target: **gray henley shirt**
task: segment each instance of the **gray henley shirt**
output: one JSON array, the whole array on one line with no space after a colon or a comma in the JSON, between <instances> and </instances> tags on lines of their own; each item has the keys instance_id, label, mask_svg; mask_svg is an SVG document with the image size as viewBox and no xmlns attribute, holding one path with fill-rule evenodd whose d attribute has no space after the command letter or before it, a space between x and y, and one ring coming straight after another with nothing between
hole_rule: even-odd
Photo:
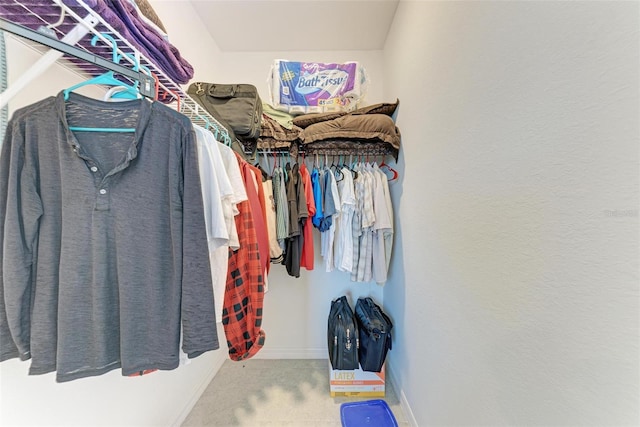
<instances>
[{"instance_id":1,"label":"gray henley shirt","mask_svg":"<svg viewBox=\"0 0 640 427\"><path fill-rule=\"evenodd\" d=\"M149 369L175 369L179 363L179 346L182 328L182 349L191 357L219 348L194 132L189 119L161 103L142 100L109 103L72 93L66 102L61 93L15 112L8 126L0 160L0 258L0 360L16 357L31 359L30 375L57 371L57 382L100 374L121 367L123 376ZM71 132L69 126L135 128L135 133L99 132Z\"/></svg>"}]
</instances>

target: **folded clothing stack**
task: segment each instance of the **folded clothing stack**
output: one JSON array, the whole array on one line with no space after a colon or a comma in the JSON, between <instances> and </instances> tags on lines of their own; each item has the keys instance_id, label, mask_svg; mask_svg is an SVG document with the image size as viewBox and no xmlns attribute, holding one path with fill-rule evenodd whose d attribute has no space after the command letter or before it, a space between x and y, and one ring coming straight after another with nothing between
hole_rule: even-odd
<instances>
[{"instance_id":1,"label":"folded clothing stack","mask_svg":"<svg viewBox=\"0 0 640 427\"><path fill-rule=\"evenodd\" d=\"M341 112L310 114L294 117L293 124L304 129L300 134L301 148L307 152L322 151L347 152L357 148L360 153L390 154L397 160L400 147L400 131L395 125L393 117L399 103L399 99L394 103L381 103L361 108L349 113Z\"/></svg>"},{"instance_id":2,"label":"folded clothing stack","mask_svg":"<svg viewBox=\"0 0 640 427\"><path fill-rule=\"evenodd\" d=\"M267 114L263 114L262 118L260 135L257 141L257 148L260 150L284 150L289 152L291 156L296 157L298 153L298 147L300 135L302 130L299 126L292 125L290 129L284 126L278 121Z\"/></svg>"},{"instance_id":3,"label":"folded clothing stack","mask_svg":"<svg viewBox=\"0 0 640 427\"><path fill-rule=\"evenodd\" d=\"M89 0L85 2L119 33L125 39L156 65L171 79L176 83L185 84L193 77L194 72L193 68L180 54L177 48L164 39L160 34L139 16L136 7L126 0ZM66 0L65 2L76 3L72 0Z\"/></svg>"}]
</instances>

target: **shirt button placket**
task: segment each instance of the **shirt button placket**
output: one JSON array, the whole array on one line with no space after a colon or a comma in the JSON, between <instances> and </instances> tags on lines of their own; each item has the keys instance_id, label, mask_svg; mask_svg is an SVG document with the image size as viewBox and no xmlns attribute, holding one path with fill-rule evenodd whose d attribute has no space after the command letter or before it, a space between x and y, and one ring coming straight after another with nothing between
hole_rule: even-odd
<instances>
[{"instance_id":1,"label":"shirt button placket","mask_svg":"<svg viewBox=\"0 0 640 427\"><path fill-rule=\"evenodd\" d=\"M98 187L96 205L96 210L109 210L110 199L110 195L108 190L108 183L103 181Z\"/></svg>"}]
</instances>

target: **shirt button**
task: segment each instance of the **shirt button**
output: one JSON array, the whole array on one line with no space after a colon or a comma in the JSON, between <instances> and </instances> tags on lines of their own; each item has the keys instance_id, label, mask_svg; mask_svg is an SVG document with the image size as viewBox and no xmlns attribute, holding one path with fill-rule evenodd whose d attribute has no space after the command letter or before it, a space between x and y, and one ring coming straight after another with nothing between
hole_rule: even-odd
<instances>
[{"instance_id":1,"label":"shirt button","mask_svg":"<svg viewBox=\"0 0 640 427\"><path fill-rule=\"evenodd\" d=\"M97 172L98 168L94 166L89 169L93 172Z\"/></svg>"},{"instance_id":2,"label":"shirt button","mask_svg":"<svg viewBox=\"0 0 640 427\"><path fill-rule=\"evenodd\" d=\"M101 189L100 188L99 193L103 195L107 193L107 190L105 189Z\"/></svg>"}]
</instances>

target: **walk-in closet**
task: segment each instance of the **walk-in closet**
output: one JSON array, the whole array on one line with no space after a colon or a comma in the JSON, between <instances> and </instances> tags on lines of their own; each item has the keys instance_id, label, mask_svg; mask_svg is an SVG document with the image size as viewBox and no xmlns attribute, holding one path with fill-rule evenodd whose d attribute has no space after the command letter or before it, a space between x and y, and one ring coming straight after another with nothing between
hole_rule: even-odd
<instances>
[{"instance_id":1,"label":"walk-in closet","mask_svg":"<svg viewBox=\"0 0 640 427\"><path fill-rule=\"evenodd\" d=\"M369 415L366 425L431 426L630 426L640 424L640 280L639 270L640 136L640 2L325 0L0 0L0 93L2 149L0 161L0 426L350 426L344 411L362 406L362 413L388 407L395 425ZM248 117L227 115L228 100L243 98L256 111L247 130L236 123ZM371 316L376 316L375 345L368 334ZM382 349L377 358L362 348Z\"/></svg>"}]
</instances>

